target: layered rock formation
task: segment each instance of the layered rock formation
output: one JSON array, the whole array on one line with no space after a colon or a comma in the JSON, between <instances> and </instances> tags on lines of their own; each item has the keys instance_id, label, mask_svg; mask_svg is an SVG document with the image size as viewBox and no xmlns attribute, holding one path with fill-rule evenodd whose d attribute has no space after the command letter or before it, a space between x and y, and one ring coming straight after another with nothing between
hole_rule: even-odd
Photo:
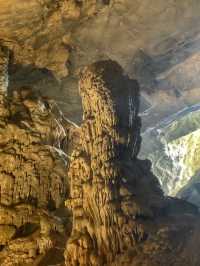
<instances>
[{"instance_id":1,"label":"layered rock formation","mask_svg":"<svg viewBox=\"0 0 200 266\"><path fill-rule=\"evenodd\" d=\"M137 156L140 144L140 120L138 116L138 83L127 78L118 64L112 61L100 61L87 68L82 72L79 87L83 105L83 121L80 131L80 142L72 154L68 175L70 184L70 196L66 203L72 211L73 218L71 235L67 242L65 256L67 265L92 265L152 265L199 265L191 262L191 254L185 255L185 249L193 236L197 220L195 207L183 202L170 199L165 199L158 185L157 179L151 174L148 161L138 161ZM191 231L191 237L187 236ZM178 237L174 238L175 233Z\"/></svg>"},{"instance_id":2,"label":"layered rock formation","mask_svg":"<svg viewBox=\"0 0 200 266\"><path fill-rule=\"evenodd\" d=\"M49 250L54 249L60 240L64 241L66 228L66 213L64 210L64 201L67 195L68 185L66 171L67 173L67 158L60 150L62 142L66 137L66 131L62 126L63 120L62 116L56 113L56 108L54 103L46 100L36 95L29 89L23 88L19 91L13 91L11 95L7 95L8 75L7 67L9 59L7 50L1 47L0 54L0 152L0 260L0 265L32 265L37 264ZM67 130L67 124L65 121L65 126Z\"/></svg>"}]
</instances>

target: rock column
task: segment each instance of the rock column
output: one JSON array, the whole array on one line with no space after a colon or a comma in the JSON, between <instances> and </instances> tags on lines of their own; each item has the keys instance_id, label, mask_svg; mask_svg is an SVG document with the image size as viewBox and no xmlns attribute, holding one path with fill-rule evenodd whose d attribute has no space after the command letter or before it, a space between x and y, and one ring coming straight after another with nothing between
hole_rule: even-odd
<instances>
[{"instance_id":1,"label":"rock column","mask_svg":"<svg viewBox=\"0 0 200 266\"><path fill-rule=\"evenodd\" d=\"M79 87L83 106L83 122L81 128L80 144L75 150L73 154L69 169L70 191L70 197L67 201L67 206L72 209L73 217L73 227L70 239L68 240L65 254L66 260L66 265L71 266L79 265L86 266L94 265L98 266L103 265L121 265L115 263L128 258L121 255L138 242L142 241L145 237L145 232L142 224L137 222L137 218L141 215L149 217L153 215L150 207L142 203L141 195L136 195L139 177L132 167L136 158L140 145L140 118L138 117L139 99L139 92L137 82L123 75L123 71L119 65L112 61L102 61L85 68L81 75Z\"/></svg>"}]
</instances>

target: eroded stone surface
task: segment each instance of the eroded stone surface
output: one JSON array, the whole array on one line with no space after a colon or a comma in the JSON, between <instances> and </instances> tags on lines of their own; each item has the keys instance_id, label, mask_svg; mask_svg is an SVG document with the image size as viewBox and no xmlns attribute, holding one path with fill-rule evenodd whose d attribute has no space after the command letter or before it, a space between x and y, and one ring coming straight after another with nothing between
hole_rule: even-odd
<instances>
[{"instance_id":1,"label":"eroded stone surface","mask_svg":"<svg viewBox=\"0 0 200 266\"><path fill-rule=\"evenodd\" d=\"M199 218L195 207L182 201L164 198L157 181L150 171L150 165L148 161L141 161L137 159L141 141L140 132L141 122L138 116L139 102L139 90L137 82L123 75L121 67L113 61L102 61L85 68L81 75L80 84L80 90L83 106L83 120L82 127L78 128L65 118L53 102L34 95L29 89L23 88L15 91L10 95L6 96L8 55L3 48L0 63L0 77L2 89L0 93L0 179L0 264L4 266L25 265L52 265L51 256L60 259L58 264L62 264L63 254L62 247L57 247L57 240L61 237L67 238L66 228L71 219L66 217L63 207L65 198L67 207L72 211L72 230L66 246L65 257L66 265L79 265L83 266L98 265L129 265L166 266L170 265L181 266L198 266L199 260L199 253L192 247L200 244L199 228ZM66 163L69 156L70 162L69 171ZM57 249L61 250L58 257Z\"/></svg>"},{"instance_id":2,"label":"eroded stone surface","mask_svg":"<svg viewBox=\"0 0 200 266\"><path fill-rule=\"evenodd\" d=\"M121 165L123 160L127 160L126 163L130 163L130 159L136 157L140 144L140 137L139 133L140 121L137 115L138 111L138 86L136 82L129 83L127 78L121 75L122 69L111 61L98 63L83 71L80 83L80 91L82 98L84 114L84 120L81 129L81 142L79 147L73 153L73 159L71 163L69 172L71 192L71 198L68 202L73 211L73 230L71 238L68 242L66 255L67 265L76 265L78 262L81 265L101 265L107 263L111 263L119 253L131 246L136 239L143 239L144 233L142 228L135 226L135 231L131 233L132 225L127 223L129 216L134 217L138 215L152 215L150 208L142 206L142 203L134 201L134 192L129 191L126 174L123 181L121 177L123 169ZM119 92L126 86L130 86L126 88L127 94L122 97Z\"/></svg>"},{"instance_id":3,"label":"eroded stone surface","mask_svg":"<svg viewBox=\"0 0 200 266\"><path fill-rule=\"evenodd\" d=\"M150 173L150 166L148 161L138 161L137 156L140 144L140 120L138 116L138 108L139 98L137 82L126 77L118 64L112 61L101 61L91 65L82 72L79 85L83 106L83 122L80 129L80 143L72 154L68 175L70 182L70 196L66 203L72 211L73 217L73 225L71 235L67 242L65 254L66 265L98 266L105 265L163 265L198 265L190 263L191 255L185 257L184 251L191 239L188 235L191 229L192 238L197 221L197 210L191 205L181 201L172 199L165 199L158 185L157 179ZM119 94L123 90L123 95Z\"/></svg>"},{"instance_id":4,"label":"eroded stone surface","mask_svg":"<svg viewBox=\"0 0 200 266\"><path fill-rule=\"evenodd\" d=\"M0 43L4 44L12 50L14 57L14 61L16 64L29 65L33 65L38 68L45 68L51 71L58 80L69 75L69 69L67 65L70 61L70 50L73 45L71 35L78 20L79 23L82 19L92 16L98 9L98 4L102 1L90 0L85 1L67 0L38 0L32 0L28 1L22 0L10 0L6 1L1 1L0 8Z\"/></svg>"},{"instance_id":5,"label":"eroded stone surface","mask_svg":"<svg viewBox=\"0 0 200 266\"><path fill-rule=\"evenodd\" d=\"M200 2L193 0L184 0L172 1L158 0L153 2L149 0L138 1L126 0L114 0L110 1L96 0L78 1L70 0L32 0L28 1L22 0L1 0L0 5L0 43L8 47L11 51L12 62L11 66L13 75L12 80L12 88L24 86L28 84L36 90L41 90L44 95L48 95L59 101L60 106L71 120L80 123L82 111L77 88L77 73L79 68L104 58L110 58L120 63L127 72L139 81L143 94L141 112L150 106L149 113L145 112L143 118L143 128L151 127L165 117L193 103L197 103L200 99L199 88L199 45L200 41L199 34L199 14Z\"/></svg>"},{"instance_id":6,"label":"eroded stone surface","mask_svg":"<svg viewBox=\"0 0 200 266\"><path fill-rule=\"evenodd\" d=\"M168 212L171 204L178 205L172 199L170 203L164 199L155 177L151 174L146 162L140 161L136 159L140 143L140 120L138 116L138 85L136 81L130 80L123 73L119 65L112 61L103 61L94 64L84 70L82 74L79 86L83 104L84 120L81 129L79 146L74 151L68 174L70 179L70 197L67 201L67 205L73 212L73 229L67 244L65 255L66 259L66 265L162 265L170 265L163 261L159 261L160 257L174 259L178 250L174 248L171 237L172 230L183 231L183 225L178 226L175 222L169 223L169 219L165 218L163 223L158 223L159 212L164 211ZM118 93L123 89L123 97ZM188 207L188 211L192 213L192 208ZM186 222L186 231L190 227ZM182 209L184 205L179 203Z\"/></svg>"},{"instance_id":7,"label":"eroded stone surface","mask_svg":"<svg viewBox=\"0 0 200 266\"><path fill-rule=\"evenodd\" d=\"M58 215L56 212L64 206L64 200L67 195L68 184L67 179L67 158L59 152L60 150L62 141L66 138L66 132L62 125L63 118L54 112L54 103L43 99L35 94L29 89L23 88L19 91L14 91L9 97L7 94L8 72L7 74L8 56L7 51L2 47L0 59L0 164L0 244L1 248L0 255L0 264L8 266L11 265L31 265L45 254L49 250L55 247L55 240L52 233L65 235L65 227L63 217Z\"/></svg>"}]
</instances>

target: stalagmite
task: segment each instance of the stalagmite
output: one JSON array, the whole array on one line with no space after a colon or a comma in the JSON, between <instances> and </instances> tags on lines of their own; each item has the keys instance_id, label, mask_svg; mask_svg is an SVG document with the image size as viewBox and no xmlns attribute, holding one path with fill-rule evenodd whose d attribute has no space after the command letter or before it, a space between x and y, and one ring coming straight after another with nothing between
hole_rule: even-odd
<instances>
[{"instance_id":1,"label":"stalagmite","mask_svg":"<svg viewBox=\"0 0 200 266\"><path fill-rule=\"evenodd\" d=\"M85 68L81 74L79 85L80 94L82 98L83 112L83 120L80 130L80 140L72 154L68 174L70 186L70 195L65 204L72 213L72 229L71 236L67 241L65 253L65 262L67 266L119 266L123 265L167 266L171 265L186 266L191 259L191 255L187 257L184 253L184 248L188 246L187 239L182 238L174 239L172 234L189 234L191 228L195 229L196 209L189 204L164 197L157 180L151 173L149 161L141 161L137 159L141 141L140 132L141 121L138 115L139 103L139 90L137 82L124 75L120 66L112 61L100 61ZM175 211L179 210L178 217Z\"/></svg>"},{"instance_id":2,"label":"stalagmite","mask_svg":"<svg viewBox=\"0 0 200 266\"><path fill-rule=\"evenodd\" d=\"M71 182L71 197L68 201L69 206L71 206L73 215L73 228L71 238L67 241L66 258L66 265L111 265L125 250L130 248L136 242L141 241L145 236L145 230L142 225L135 221L133 226L129 226L129 217L152 216L153 212L154 203L151 199L152 193L152 186L148 188L148 202L144 204L140 195L135 196L137 193L137 186L131 186L132 182L140 182L139 177L137 172L134 173L131 165L135 159L139 150L140 142L140 120L138 116L139 94L137 81L130 82L127 76L123 76L121 67L112 61L104 62L104 61L92 65L84 70L81 76L79 87L83 105L84 119L81 129L81 137L80 144L74 152L68 174ZM159 190L154 196L162 201L162 194ZM152 179L152 182L157 186L156 180ZM85 142L85 138L88 138L89 142ZM120 90L124 92L122 97ZM127 191L124 194L120 191Z\"/></svg>"}]
</instances>

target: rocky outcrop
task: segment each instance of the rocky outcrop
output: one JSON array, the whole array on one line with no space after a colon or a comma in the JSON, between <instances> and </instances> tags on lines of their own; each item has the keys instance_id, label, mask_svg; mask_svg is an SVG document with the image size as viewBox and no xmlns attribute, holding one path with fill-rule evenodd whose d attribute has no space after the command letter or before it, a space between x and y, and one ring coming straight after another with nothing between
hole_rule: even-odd
<instances>
[{"instance_id":1,"label":"rocky outcrop","mask_svg":"<svg viewBox=\"0 0 200 266\"><path fill-rule=\"evenodd\" d=\"M73 152L68 174L70 185L70 196L66 203L71 210L73 215L71 236L68 240L65 253L66 265L99 265L187 265L182 258L177 260L176 255L183 249L175 249L171 235L174 230L179 233L186 233L191 225L184 219L178 224L165 215L171 215L179 209L180 219L187 212L193 217L195 208L186 203L173 200L164 199L156 178L151 173L147 161L138 161L137 156L140 145L140 121L138 114L139 95L137 82L126 77L118 64L112 61L100 61L84 69L81 75L79 86L83 107L83 121L80 131L80 142ZM167 258L174 260L174 264L168 264Z\"/></svg>"},{"instance_id":2,"label":"rocky outcrop","mask_svg":"<svg viewBox=\"0 0 200 266\"><path fill-rule=\"evenodd\" d=\"M22 88L17 91L13 91L11 95L7 95L8 74L7 70L8 60L8 52L3 47L0 51L0 125L0 244L1 248L0 253L0 265L30 265L37 264L50 249L54 249L57 244L56 239L60 239L65 238L66 224L66 215L64 209L64 201L67 196L68 184L66 172L67 172L67 159L65 154L60 149L63 142L67 135L67 122L65 122L66 131L63 127L63 117L56 112L55 103L44 99L34 94L29 88Z\"/></svg>"}]
</instances>

